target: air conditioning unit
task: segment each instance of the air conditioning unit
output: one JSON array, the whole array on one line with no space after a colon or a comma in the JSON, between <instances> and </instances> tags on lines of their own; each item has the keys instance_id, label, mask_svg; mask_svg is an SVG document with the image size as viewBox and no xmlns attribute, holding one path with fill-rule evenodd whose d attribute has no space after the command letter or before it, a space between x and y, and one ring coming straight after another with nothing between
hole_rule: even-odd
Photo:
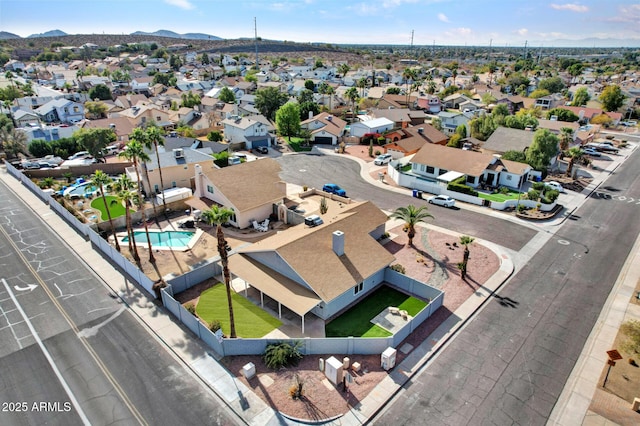
<instances>
[{"instance_id":1,"label":"air conditioning unit","mask_svg":"<svg viewBox=\"0 0 640 426\"><path fill-rule=\"evenodd\" d=\"M184 158L184 150L181 148L177 148L179 149L173 149L174 157L177 158Z\"/></svg>"}]
</instances>

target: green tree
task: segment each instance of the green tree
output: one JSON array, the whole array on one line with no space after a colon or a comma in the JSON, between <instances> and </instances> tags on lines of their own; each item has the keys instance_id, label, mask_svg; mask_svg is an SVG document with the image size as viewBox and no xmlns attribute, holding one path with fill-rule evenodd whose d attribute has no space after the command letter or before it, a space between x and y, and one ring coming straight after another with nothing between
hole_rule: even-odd
<instances>
[{"instance_id":1,"label":"green tree","mask_svg":"<svg viewBox=\"0 0 640 426\"><path fill-rule=\"evenodd\" d=\"M130 136L130 140L123 151L118 156L127 160L132 161L136 172L137 188L137 197L141 204L142 218L146 235L149 253L149 262L153 264L155 261L147 224L147 219L145 216L144 199L142 196L142 182L140 177L139 168L140 163L144 163L150 160L150 159L144 148L144 131L136 127ZM142 132L135 132L138 130Z\"/></svg>"},{"instance_id":2,"label":"green tree","mask_svg":"<svg viewBox=\"0 0 640 426\"><path fill-rule=\"evenodd\" d=\"M572 147L567 151L567 155L569 158L569 162L567 166L566 175L571 178L573 171L573 169L575 162L579 161L582 156L583 156L584 152L579 148L581 147Z\"/></svg>"},{"instance_id":3,"label":"green tree","mask_svg":"<svg viewBox=\"0 0 640 426\"><path fill-rule=\"evenodd\" d=\"M550 162L551 158L555 156L558 150L558 137L547 129L538 129L535 133L532 143L526 152L526 159L528 164L537 171L546 172L548 166Z\"/></svg>"},{"instance_id":4,"label":"green tree","mask_svg":"<svg viewBox=\"0 0 640 426\"><path fill-rule=\"evenodd\" d=\"M199 95L195 93L191 92L187 92L189 93L182 93L181 98L181 107L193 108L194 106L202 104L201 103L201 99Z\"/></svg>"},{"instance_id":5,"label":"green tree","mask_svg":"<svg viewBox=\"0 0 640 426\"><path fill-rule=\"evenodd\" d=\"M207 134L207 139L210 141L215 142L219 142L223 140L223 136L221 132L216 130L212 131Z\"/></svg>"},{"instance_id":6,"label":"green tree","mask_svg":"<svg viewBox=\"0 0 640 426\"><path fill-rule=\"evenodd\" d=\"M93 100L113 100L112 93L109 87L103 84L98 84L89 90L89 98Z\"/></svg>"},{"instance_id":7,"label":"green tree","mask_svg":"<svg viewBox=\"0 0 640 426\"><path fill-rule=\"evenodd\" d=\"M386 90L386 94L395 95L399 95L401 91L400 87L394 86L390 87L389 86Z\"/></svg>"},{"instance_id":8,"label":"green tree","mask_svg":"<svg viewBox=\"0 0 640 426\"><path fill-rule=\"evenodd\" d=\"M9 158L17 158L20 153L26 154L27 150L26 148L27 142L27 138L24 132L20 130L12 128L12 129L8 131L5 129L0 130L0 145Z\"/></svg>"},{"instance_id":9,"label":"green tree","mask_svg":"<svg viewBox=\"0 0 640 426\"><path fill-rule=\"evenodd\" d=\"M562 127L560 133L559 137L560 155L562 155L564 151L567 151L570 145L573 140L573 130L570 128L566 127Z\"/></svg>"},{"instance_id":10,"label":"green tree","mask_svg":"<svg viewBox=\"0 0 640 426\"><path fill-rule=\"evenodd\" d=\"M618 85L610 85L605 87L600 96L599 99L602 104L605 111L616 111L624 104L625 96Z\"/></svg>"},{"instance_id":11,"label":"green tree","mask_svg":"<svg viewBox=\"0 0 640 426\"><path fill-rule=\"evenodd\" d=\"M586 87L580 87L582 88L578 88L574 94L572 103L570 104L573 106L582 106L586 105L589 100L591 99L587 89Z\"/></svg>"},{"instance_id":12,"label":"green tree","mask_svg":"<svg viewBox=\"0 0 640 426\"><path fill-rule=\"evenodd\" d=\"M220 91L218 95L218 99L223 102L235 104L236 100L235 95L232 90L225 86Z\"/></svg>"},{"instance_id":13,"label":"green tree","mask_svg":"<svg viewBox=\"0 0 640 426\"><path fill-rule=\"evenodd\" d=\"M95 159L101 159L104 157L102 151L105 147L116 141L117 137L112 128L83 128L73 133L73 138L76 140L77 144L81 146L92 155Z\"/></svg>"},{"instance_id":14,"label":"green tree","mask_svg":"<svg viewBox=\"0 0 640 426\"><path fill-rule=\"evenodd\" d=\"M158 165L158 169L160 181L160 190L163 191L165 189L163 177L162 166L160 160L159 151L158 147L163 146L164 148L165 142L164 135L162 130L154 124L149 126L145 130L145 135L144 144L147 149L151 149L152 147L156 155L156 160ZM166 216L166 202L164 197L162 197L163 203L163 212ZM155 212L155 202L154 204L154 214ZM146 166L145 169L146 172Z\"/></svg>"},{"instance_id":15,"label":"green tree","mask_svg":"<svg viewBox=\"0 0 640 426\"><path fill-rule=\"evenodd\" d=\"M291 136L297 135L300 131L300 108L298 104L291 102L289 102L279 108L276 114L276 123L279 133L283 136L287 136L290 142L291 140Z\"/></svg>"},{"instance_id":16,"label":"green tree","mask_svg":"<svg viewBox=\"0 0 640 426\"><path fill-rule=\"evenodd\" d=\"M510 150L505 152L501 155L501 159L520 162L522 163L526 163L526 158L525 153L521 151Z\"/></svg>"},{"instance_id":17,"label":"green tree","mask_svg":"<svg viewBox=\"0 0 640 426\"><path fill-rule=\"evenodd\" d=\"M456 127L455 132L457 134L461 137L459 138L466 138L467 136L467 129L465 125L463 124L461 124Z\"/></svg>"},{"instance_id":18,"label":"green tree","mask_svg":"<svg viewBox=\"0 0 640 426\"><path fill-rule=\"evenodd\" d=\"M579 116L569 110L562 108L553 108L547 112L546 117L548 119L555 115L559 121L570 122L575 122L579 120Z\"/></svg>"},{"instance_id":19,"label":"green tree","mask_svg":"<svg viewBox=\"0 0 640 426\"><path fill-rule=\"evenodd\" d=\"M442 131L443 127L442 128L442 123L441 119L436 117L437 118L433 118L431 122L431 126L435 128L436 130L441 131Z\"/></svg>"},{"instance_id":20,"label":"green tree","mask_svg":"<svg viewBox=\"0 0 640 426\"><path fill-rule=\"evenodd\" d=\"M367 80L365 77L361 77L356 83L356 86L361 89L361 95L360 93L361 98L364 98L365 96L365 89L367 85Z\"/></svg>"},{"instance_id":21,"label":"green tree","mask_svg":"<svg viewBox=\"0 0 640 426\"><path fill-rule=\"evenodd\" d=\"M107 105L103 102L99 101L88 101L84 104L87 115L92 119L96 119L100 118L105 117L108 109Z\"/></svg>"},{"instance_id":22,"label":"green tree","mask_svg":"<svg viewBox=\"0 0 640 426\"><path fill-rule=\"evenodd\" d=\"M46 141L41 139L32 140L29 144L28 150L31 155L38 158L43 157L47 155L53 154L52 148L50 144Z\"/></svg>"},{"instance_id":23,"label":"green tree","mask_svg":"<svg viewBox=\"0 0 640 426\"><path fill-rule=\"evenodd\" d=\"M536 99L551 95L550 94L550 92L546 89L539 89L541 88L534 90L529 96L529 98Z\"/></svg>"},{"instance_id":24,"label":"green tree","mask_svg":"<svg viewBox=\"0 0 640 426\"><path fill-rule=\"evenodd\" d=\"M276 111L287 102L288 96L275 87L268 87L256 91L255 100L255 107L268 119L272 121L275 119Z\"/></svg>"},{"instance_id":25,"label":"green tree","mask_svg":"<svg viewBox=\"0 0 640 426\"><path fill-rule=\"evenodd\" d=\"M234 215L234 211L226 208L214 205L209 209L202 212L201 217L204 221L212 225L216 225L217 247L221 261L225 286L226 290L229 313L230 325L230 338L236 338L236 334L234 316L232 301L231 284L230 273L228 265L227 243L222 229L222 225L228 222L230 218Z\"/></svg>"},{"instance_id":26,"label":"green tree","mask_svg":"<svg viewBox=\"0 0 640 426\"><path fill-rule=\"evenodd\" d=\"M312 93L316 90L316 86L315 83L311 80L305 80L304 85L306 90L308 90L312 92Z\"/></svg>"},{"instance_id":27,"label":"green tree","mask_svg":"<svg viewBox=\"0 0 640 426\"><path fill-rule=\"evenodd\" d=\"M406 88L405 87L406 101L406 105L410 104L409 103L410 92L409 88L410 82L414 82L417 78L417 74L416 70L409 68L405 68L405 69L402 74L402 76L405 82Z\"/></svg>"},{"instance_id":28,"label":"green tree","mask_svg":"<svg viewBox=\"0 0 640 426\"><path fill-rule=\"evenodd\" d=\"M106 193L105 189L113 184L113 180L105 173L101 170L96 170L92 177L91 181L93 184L98 186L105 210L106 210L108 219L112 233L115 243L116 250L120 253L121 249L117 237L111 214L110 209L106 200Z\"/></svg>"},{"instance_id":29,"label":"green tree","mask_svg":"<svg viewBox=\"0 0 640 426\"><path fill-rule=\"evenodd\" d=\"M538 89L546 90L550 93L559 93L565 86L561 78L556 76L557 77L552 77L547 79L541 80L538 85Z\"/></svg>"},{"instance_id":30,"label":"green tree","mask_svg":"<svg viewBox=\"0 0 640 426\"><path fill-rule=\"evenodd\" d=\"M455 132L450 138L447 144L448 147L459 148L461 148L462 142L461 143L462 138L460 134L456 133Z\"/></svg>"},{"instance_id":31,"label":"green tree","mask_svg":"<svg viewBox=\"0 0 640 426\"><path fill-rule=\"evenodd\" d=\"M352 110L356 115L357 113L357 102L359 98L359 96L356 88L354 87L350 87L350 88L346 90L344 94L346 98L350 100L352 104Z\"/></svg>"},{"instance_id":32,"label":"green tree","mask_svg":"<svg viewBox=\"0 0 640 426\"><path fill-rule=\"evenodd\" d=\"M413 246L413 239L416 234L415 226L420 223L426 223L426 218L434 218L427 210L428 210L426 206L417 207L409 204L407 207L398 207L390 216L391 219L398 219L404 221L407 230L408 242L410 246Z\"/></svg>"},{"instance_id":33,"label":"green tree","mask_svg":"<svg viewBox=\"0 0 640 426\"><path fill-rule=\"evenodd\" d=\"M470 254L469 249L469 245L475 240L472 237L465 235L460 236L460 244L464 246L463 256L463 260L459 266L461 274L461 279L465 280L467 272L467 267Z\"/></svg>"}]
</instances>

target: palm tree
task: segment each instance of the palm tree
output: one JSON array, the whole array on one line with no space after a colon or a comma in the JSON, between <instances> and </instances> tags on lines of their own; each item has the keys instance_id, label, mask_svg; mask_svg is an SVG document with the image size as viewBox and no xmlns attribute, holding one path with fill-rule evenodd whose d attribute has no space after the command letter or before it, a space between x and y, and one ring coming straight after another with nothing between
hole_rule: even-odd
<instances>
[{"instance_id":1,"label":"palm tree","mask_svg":"<svg viewBox=\"0 0 640 426\"><path fill-rule=\"evenodd\" d=\"M359 96L356 88L355 87L351 87L345 91L345 95L352 103L352 109L354 113L354 115L357 114L356 105L356 103L359 98Z\"/></svg>"},{"instance_id":2,"label":"palm tree","mask_svg":"<svg viewBox=\"0 0 640 426\"><path fill-rule=\"evenodd\" d=\"M469 236L464 235L460 237L460 244L464 246L463 261L459 264L459 268L461 272L461 277L463 280L466 278L467 266L469 258L469 250L468 246L474 241L474 238Z\"/></svg>"},{"instance_id":3,"label":"palm tree","mask_svg":"<svg viewBox=\"0 0 640 426\"><path fill-rule=\"evenodd\" d=\"M158 126L153 125L146 128L147 137L145 142L145 146L149 149L153 146L156 154L156 158L158 165L158 169L160 180L161 191L164 191L164 186L163 177L158 148L158 146L164 146L165 140L164 141L162 130ZM166 216L166 202L164 197L162 197L163 203L163 212Z\"/></svg>"},{"instance_id":4,"label":"palm tree","mask_svg":"<svg viewBox=\"0 0 640 426\"><path fill-rule=\"evenodd\" d=\"M341 75L344 80L345 75L349 72L350 68L346 63L344 63L338 66L338 71Z\"/></svg>"},{"instance_id":5,"label":"palm tree","mask_svg":"<svg viewBox=\"0 0 640 426\"><path fill-rule=\"evenodd\" d=\"M111 215L109 207L106 200L105 188L110 185L114 183L110 176L105 173L101 170L96 170L92 176L92 180L93 184L98 185L105 209L107 213L108 219L111 229L115 243L116 250L119 252L121 251L118 240L116 236L116 232Z\"/></svg>"},{"instance_id":6,"label":"palm tree","mask_svg":"<svg viewBox=\"0 0 640 426\"><path fill-rule=\"evenodd\" d=\"M130 138L130 141L119 155L120 158L124 158L133 162L137 180L137 190L138 198L141 202L142 216L149 252L149 263L155 263L155 258L153 255L153 251L148 229L144 206L144 199L142 196L142 184L138 168L139 163L149 161L149 155L144 151L144 147L140 140L137 140L133 137L137 130L143 130L136 127Z\"/></svg>"},{"instance_id":7,"label":"palm tree","mask_svg":"<svg viewBox=\"0 0 640 426\"><path fill-rule=\"evenodd\" d=\"M567 152L568 157L569 155L569 162L567 168L566 175L569 177L573 176L572 175L574 163L580 159L583 156L584 152L578 146L570 148Z\"/></svg>"},{"instance_id":8,"label":"palm tree","mask_svg":"<svg viewBox=\"0 0 640 426\"><path fill-rule=\"evenodd\" d=\"M356 83L357 87L361 89L361 97L364 98L365 94L364 90L367 85L367 81L365 77L361 77Z\"/></svg>"},{"instance_id":9,"label":"palm tree","mask_svg":"<svg viewBox=\"0 0 640 426\"><path fill-rule=\"evenodd\" d=\"M571 128L563 127L561 128L560 139L560 150L561 150L559 159L560 158L564 157L564 152L568 149L570 144L573 140L573 131Z\"/></svg>"},{"instance_id":10,"label":"palm tree","mask_svg":"<svg viewBox=\"0 0 640 426\"><path fill-rule=\"evenodd\" d=\"M406 89L406 104L408 107L409 101L409 96L410 92L409 87L409 82L412 81L416 80L417 76L417 75L416 71L410 68L406 68L403 72L402 76L405 81Z\"/></svg>"},{"instance_id":11,"label":"palm tree","mask_svg":"<svg viewBox=\"0 0 640 426\"><path fill-rule=\"evenodd\" d=\"M201 217L204 221L212 225L216 225L217 247L221 259L224 281L226 289L229 312L230 324L230 338L236 338L235 326L231 294L230 275L228 264L228 255L226 249L227 245L222 228L222 224L226 223L234 213L232 210L214 205L209 209L202 212Z\"/></svg>"},{"instance_id":12,"label":"palm tree","mask_svg":"<svg viewBox=\"0 0 640 426\"><path fill-rule=\"evenodd\" d=\"M138 127L133 130L129 137L130 142L134 140L138 142L145 148L149 149L153 145L149 140L148 134L146 130L142 128ZM148 159L142 160L142 166L144 170L145 178L148 185L148 191L146 195L151 195L152 192L151 187L148 170L146 163L150 159L146 153ZM152 202L154 213L154 217L157 217L157 213L156 206L154 202ZM138 171L136 167L136 172Z\"/></svg>"},{"instance_id":13,"label":"palm tree","mask_svg":"<svg viewBox=\"0 0 640 426\"><path fill-rule=\"evenodd\" d=\"M415 226L419 223L426 223L426 218L433 218L433 216L427 212L427 206L416 207L412 205L408 205L407 207L398 207L390 216L390 218L403 220L407 229L407 233L409 240L409 245L413 247L413 239L416 234Z\"/></svg>"},{"instance_id":14,"label":"palm tree","mask_svg":"<svg viewBox=\"0 0 640 426\"><path fill-rule=\"evenodd\" d=\"M134 183L126 174L121 174L115 184L115 188L118 198L124 202L125 206L125 211L126 225L128 237L129 251L137 263L140 259L134 239L134 236L131 223L130 210L135 193L132 191Z\"/></svg>"},{"instance_id":15,"label":"palm tree","mask_svg":"<svg viewBox=\"0 0 640 426\"><path fill-rule=\"evenodd\" d=\"M11 130L7 130L7 128L3 128L5 129L0 130L0 147L9 155L9 158L17 158L19 153L25 154L27 151L26 147L27 145L27 138L25 133L21 130L13 128Z\"/></svg>"}]
</instances>

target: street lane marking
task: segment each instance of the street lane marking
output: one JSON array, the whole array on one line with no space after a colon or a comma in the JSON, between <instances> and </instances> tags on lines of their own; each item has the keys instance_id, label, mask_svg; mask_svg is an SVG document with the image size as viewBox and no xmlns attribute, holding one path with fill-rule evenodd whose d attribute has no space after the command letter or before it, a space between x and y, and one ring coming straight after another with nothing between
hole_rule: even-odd
<instances>
[{"instance_id":1,"label":"street lane marking","mask_svg":"<svg viewBox=\"0 0 640 426\"><path fill-rule=\"evenodd\" d=\"M76 410L84 425L91 426L91 423L87 417L72 391L59 370L52 357L44 345L37 332L16 298L6 280L4 278L0 279L28 327L30 331L58 379L70 399Z\"/></svg>"},{"instance_id":2,"label":"street lane marking","mask_svg":"<svg viewBox=\"0 0 640 426\"><path fill-rule=\"evenodd\" d=\"M121 308L104 321L92 327L86 328L80 331L76 334L80 337L86 338L96 336L100 328L107 324L111 321L118 317L118 316L127 309L124 305Z\"/></svg>"}]
</instances>

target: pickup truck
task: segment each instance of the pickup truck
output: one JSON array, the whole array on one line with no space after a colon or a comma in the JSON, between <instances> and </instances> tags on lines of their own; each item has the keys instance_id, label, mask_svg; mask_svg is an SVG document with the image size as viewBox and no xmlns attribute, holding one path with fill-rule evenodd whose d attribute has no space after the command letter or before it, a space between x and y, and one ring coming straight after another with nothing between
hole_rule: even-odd
<instances>
[{"instance_id":1,"label":"pickup truck","mask_svg":"<svg viewBox=\"0 0 640 426\"><path fill-rule=\"evenodd\" d=\"M332 183L328 183L323 186L322 191L330 193L335 194L342 197L346 197L346 191L338 186L338 185Z\"/></svg>"}]
</instances>

